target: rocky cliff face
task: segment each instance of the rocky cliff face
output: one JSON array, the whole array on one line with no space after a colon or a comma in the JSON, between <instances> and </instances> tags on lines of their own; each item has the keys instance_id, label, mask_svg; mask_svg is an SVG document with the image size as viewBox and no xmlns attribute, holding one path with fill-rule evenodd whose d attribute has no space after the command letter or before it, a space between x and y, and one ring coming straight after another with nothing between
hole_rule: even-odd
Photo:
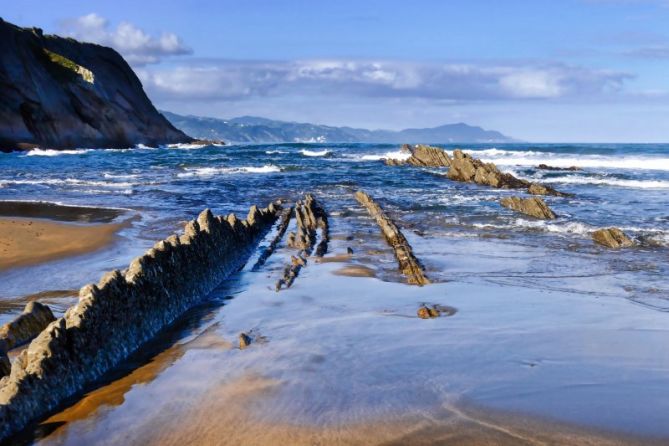
<instances>
[{"instance_id":1,"label":"rocky cliff face","mask_svg":"<svg viewBox=\"0 0 669 446\"><path fill-rule=\"evenodd\" d=\"M20 28L0 19L0 137L0 151L36 147L60 149L78 147L129 147L137 144L156 145L170 143L188 142L192 139L169 123L156 109L146 95L139 80L124 59L113 49L57 36L45 35L38 29Z\"/></svg>"}]
</instances>

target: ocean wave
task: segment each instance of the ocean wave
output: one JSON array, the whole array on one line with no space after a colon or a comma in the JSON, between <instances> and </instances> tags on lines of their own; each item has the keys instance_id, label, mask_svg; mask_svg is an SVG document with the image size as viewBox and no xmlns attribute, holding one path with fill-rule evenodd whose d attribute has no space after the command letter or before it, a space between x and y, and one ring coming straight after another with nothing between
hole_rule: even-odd
<instances>
[{"instance_id":1,"label":"ocean wave","mask_svg":"<svg viewBox=\"0 0 669 446\"><path fill-rule=\"evenodd\" d=\"M523 229L528 229L554 233L587 236L597 228L581 222L576 222L558 223L543 221L528 220L520 218L517 218L510 223L504 224L474 223L472 226L479 229L502 229L506 230Z\"/></svg>"},{"instance_id":2,"label":"ocean wave","mask_svg":"<svg viewBox=\"0 0 669 446\"><path fill-rule=\"evenodd\" d=\"M270 154L268 155L275 154L286 154L290 152L279 150L268 150L264 152L266 153L264 154Z\"/></svg>"},{"instance_id":3,"label":"ocean wave","mask_svg":"<svg viewBox=\"0 0 669 446\"><path fill-rule=\"evenodd\" d=\"M465 150L463 151L486 162L493 162L501 166L510 165L535 167L541 163L564 168L574 166L585 168L599 168L645 170L669 170L669 158L654 157L624 156L579 155L569 154L562 154L551 152L523 151L502 150L495 148L483 150Z\"/></svg>"},{"instance_id":4,"label":"ocean wave","mask_svg":"<svg viewBox=\"0 0 669 446\"><path fill-rule=\"evenodd\" d=\"M32 149L25 155L30 156L44 156L51 157L63 155L78 155L90 152L93 149L71 149L65 150L43 149Z\"/></svg>"},{"instance_id":5,"label":"ocean wave","mask_svg":"<svg viewBox=\"0 0 669 446\"><path fill-rule=\"evenodd\" d=\"M136 183L126 182L110 182L90 180L85 180L70 178L65 178L63 179L47 179L25 180L21 179L11 180L0 180L0 187L4 187L14 185L59 185L82 186L100 187L119 188L128 188L134 186Z\"/></svg>"},{"instance_id":6,"label":"ocean wave","mask_svg":"<svg viewBox=\"0 0 669 446\"><path fill-rule=\"evenodd\" d=\"M383 154L369 154L361 155L359 159L363 161L374 161L387 159L391 159L404 161L411 157L411 154L406 152L401 151L393 151L387 152Z\"/></svg>"},{"instance_id":7,"label":"ocean wave","mask_svg":"<svg viewBox=\"0 0 669 446\"><path fill-rule=\"evenodd\" d=\"M299 151L302 155L310 157L322 157L327 155L332 152L328 150L324 149L320 151L313 151L305 149L303 149Z\"/></svg>"},{"instance_id":8,"label":"ocean wave","mask_svg":"<svg viewBox=\"0 0 669 446\"><path fill-rule=\"evenodd\" d=\"M185 172L178 173L176 177L194 177L192 176L208 177L223 174L228 174L251 173L257 174L266 173L274 173L281 172L282 169L274 165L270 164L258 167L256 166L232 167L216 167L184 168Z\"/></svg>"},{"instance_id":9,"label":"ocean wave","mask_svg":"<svg viewBox=\"0 0 669 446\"><path fill-rule=\"evenodd\" d=\"M593 185L603 185L626 188L641 189L669 189L669 181L663 180L637 180L613 178L601 178L582 176L569 175L569 176L549 178L545 178L540 181L543 183L555 183Z\"/></svg>"}]
</instances>

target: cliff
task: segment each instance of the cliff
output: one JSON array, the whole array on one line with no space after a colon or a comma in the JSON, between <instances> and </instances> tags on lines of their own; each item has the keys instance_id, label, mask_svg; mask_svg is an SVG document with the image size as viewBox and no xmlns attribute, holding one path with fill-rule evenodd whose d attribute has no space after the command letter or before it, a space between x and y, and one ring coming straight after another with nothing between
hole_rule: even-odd
<instances>
[{"instance_id":1,"label":"cliff","mask_svg":"<svg viewBox=\"0 0 669 446\"><path fill-rule=\"evenodd\" d=\"M146 95L138 78L122 57L110 48L51 35L43 35L40 29L21 28L0 19L0 39L3 43L0 53L0 151L38 147L61 149L79 147L100 147L117 148L133 146L137 144L154 145L192 141L190 137L178 130L158 112Z\"/></svg>"}]
</instances>

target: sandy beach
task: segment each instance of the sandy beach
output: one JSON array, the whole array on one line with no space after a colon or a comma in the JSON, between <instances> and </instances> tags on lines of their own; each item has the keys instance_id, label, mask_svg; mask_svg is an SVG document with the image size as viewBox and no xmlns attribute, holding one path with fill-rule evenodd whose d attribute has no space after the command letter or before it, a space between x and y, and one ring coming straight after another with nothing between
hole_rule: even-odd
<instances>
[{"instance_id":1,"label":"sandy beach","mask_svg":"<svg viewBox=\"0 0 669 446\"><path fill-rule=\"evenodd\" d=\"M6 200L0 202L0 271L16 267L34 265L53 260L96 251L112 243L116 234L126 223L115 221L125 210L80 206L71 206L48 202L16 201Z\"/></svg>"}]
</instances>

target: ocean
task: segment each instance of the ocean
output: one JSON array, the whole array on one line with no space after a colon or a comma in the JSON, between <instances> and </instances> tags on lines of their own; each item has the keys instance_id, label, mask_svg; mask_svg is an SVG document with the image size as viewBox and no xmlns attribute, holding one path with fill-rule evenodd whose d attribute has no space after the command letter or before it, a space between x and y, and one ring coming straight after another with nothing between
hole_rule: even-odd
<instances>
[{"instance_id":1,"label":"ocean","mask_svg":"<svg viewBox=\"0 0 669 446\"><path fill-rule=\"evenodd\" d=\"M333 439L332 435L362 435L357 427L405 417L445 418L466 412L477 420L517 413L563 428L636 436L669 438L669 281L669 145L639 144L439 144L449 152L457 147L522 179L543 183L574 196L545 198L558 217L552 221L534 220L498 205L501 198L523 193L449 181L445 169L385 166L382 159L406 157L395 144L299 144L145 147L117 150L34 150L0 155L0 200L40 201L126 210L119 219L129 219L110 249L0 273L0 322L4 323L19 312L28 296L42 295L59 315L75 300L72 291L115 268L121 268L208 206L215 214L246 213L251 204L265 205L278 198L294 201L311 191L330 213L333 236L331 255L354 251L352 263L374 270L374 277L349 277L333 274L342 265L335 262L309 263L291 289L276 294L273 286L291 252L283 246L260 272L244 268L211 296L211 303L164 335L164 342L127 367L128 374L139 373L154 361L149 377L120 385L116 378L103 386L124 396L119 400L98 395L88 408L60 414L66 422L39 438L46 444L78 444L122 429L126 439L162 443L166 410L172 420L200 416L189 424L202 432L203 414L234 408L225 420L239 427L216 432L247 442L241 431L260 427L285 438ZM374 224L352 195L361 188L375 198L401 227L434 284L420 288L405 285L393 257ZM613 251L593 244L590 234L597 228L617 226L636 242L633 248ZM414 318L417 306L426 301L455 307L458 311L450 317L427 322ZM268 341L247 352L229 348L239 331L255 329ZM216 341L187 347L201 335ZM543 170L538 164L582 170ZM220 400L198 403L214 394Z\"/></svg>"}]
</instances>

